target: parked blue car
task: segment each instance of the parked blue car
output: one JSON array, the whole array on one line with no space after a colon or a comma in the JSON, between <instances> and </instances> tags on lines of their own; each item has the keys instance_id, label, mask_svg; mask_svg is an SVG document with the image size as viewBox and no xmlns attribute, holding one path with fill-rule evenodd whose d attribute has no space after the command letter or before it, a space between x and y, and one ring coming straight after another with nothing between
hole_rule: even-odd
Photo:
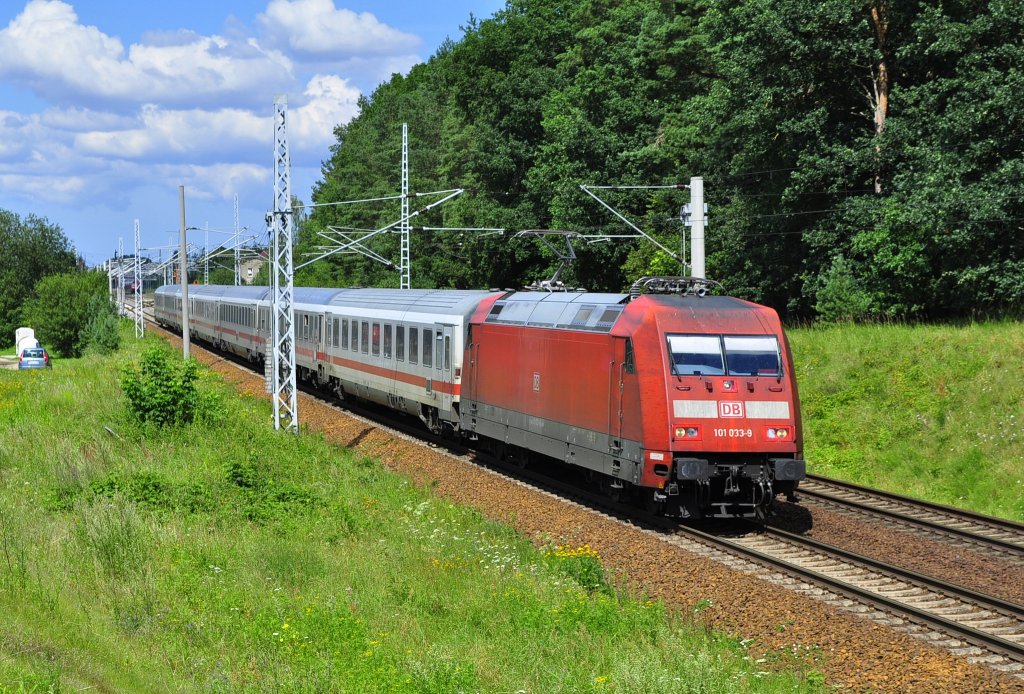
<instances>
[{"instance_id":1,"label":"parked blue car","mask_svg":"<svg viewBox=\"0 0 1024 694\"><path fill-rule=\"evenodd\" d=\"M46 350L41 347L36 347L32 348L26 348L21 352L18 369L39 369L52 367L52 362Z\"/></svg>"}]
</instances>

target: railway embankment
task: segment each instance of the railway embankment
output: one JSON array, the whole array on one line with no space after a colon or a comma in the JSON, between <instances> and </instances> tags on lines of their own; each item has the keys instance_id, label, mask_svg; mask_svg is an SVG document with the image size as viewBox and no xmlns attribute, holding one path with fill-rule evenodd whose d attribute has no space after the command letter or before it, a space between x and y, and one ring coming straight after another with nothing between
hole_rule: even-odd
<instances>
[{"instance_id":1,"label":"railway embankment","mask_svg":"<svg viewBox=\"0 0 1024 694\"><path fill-rule=\"evenodd\" d=\"M1024 322L1003 321L957 325L850 325L789 329L802 405L808 471L905 495L1024 522L1024 336Z\"/></svg>"}]
</instances>

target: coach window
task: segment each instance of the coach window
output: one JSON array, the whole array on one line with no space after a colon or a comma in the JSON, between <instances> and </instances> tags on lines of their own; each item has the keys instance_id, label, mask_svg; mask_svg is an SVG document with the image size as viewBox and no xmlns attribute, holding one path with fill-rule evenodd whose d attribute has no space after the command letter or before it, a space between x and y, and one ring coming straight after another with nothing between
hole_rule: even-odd
<instances>
[{"instance_id":1,"label":"coach window","mask_svg":"<svg viewBox=\"0 0 1024 694\"><path fill-rule=\"evenodd\" d=\"M431 367L433 362L433 331L425 329L423 329L423 346L422 365L425 367Z\"/></svg>"},{"instance_id":2,"label":"coach window","mask_svg":"<svg viewBox=\"0 0 1024 694\"><path fill-rule=\"evenodd\" d=\"M358 322L354 320L351 323L351 348L353 352L358 352Z\"/></svg>"},{"instance_id":3,"label":"coach window","mask_svg":"<svg viewBox=\"0 0 1024 694\"><path fill-rule=\"evenodd\" d=\"M392 355L392 326L386 323L383 327L383 356L388 359L390 359Z\"/></svg>"},{"instance_id":4,"label":"coach window","mask_svg":"<svg viewBox=\"0 0 1024 694\"><path fill-rule=\"evenodd\" d=\"M409 331L409 360L410 364L415 364L418 362L419 348L418 339L419 341L419 332L417 328L412 327Z\"/></svg>"},{"instance_id":5,"label":"coach window","mask_svg":"<svg viewBox=\"0 0 1024 694\"><path fill-rule=\"evenodd\" d=\"M372 356L380 356L381 336L381 324L374 322L372 329Z\"/></svg>"},{"instance_id":6,"label":"coach window","mask_svg":"<svg viewBox=\"0 0 1024 694\"><path fill-rule=\"evenodd\" d=\"M451 337L446 335L444 338L444 369L447 371L451 369Z\"/></svg>"},{"instance_id":7,"label":"coach window","mask_svg":"<svg viewBox=\"0 0 1024 694\"><path fill-rule=\"evenodd\" d=\"M369 321L361 321L361 350L363 354L367 354L369 351Z\"/></svg>"},{"instance_id":8,"label":"coach window","mask_svg":"<svg viewBox=\"0 0 1024 694\"><path fill-rule=\"evenodd\" d=\"M332 342L333 346L337 348L339 345L339 326L340 322L339 319L333 319L333 340Z\"/></svg>"},{"instance_id":9,"label":"coach window","mask_svg":"<svg viewBox=\"0 0 1024 694\"><path fill-rule=\"evenodd\" d=\"M302 335L303 339L308 341L309 335L309 316L304 314L302 317L303 327Z\"/></svg>"},{"instance_id":10,"label":"coach window","mask_svg":"<svg viewBox=\"0 0 1024 694\"><path fill-rule=\"evenodd\" d=\"M396 359L399 361L404 361L405 334L405 330L404 326L396 326Z\"/></svg>"},{"instance_id":11,"label":"coach window","mask_svg":"<svg viewBox=\"0 0 1024 694\"><path fill-rule=\"evenodd\" d=\"M348 349L349 345L348 323L348 319L341 319L341 345L342 349Z\"/></svg>"}]
</instances>

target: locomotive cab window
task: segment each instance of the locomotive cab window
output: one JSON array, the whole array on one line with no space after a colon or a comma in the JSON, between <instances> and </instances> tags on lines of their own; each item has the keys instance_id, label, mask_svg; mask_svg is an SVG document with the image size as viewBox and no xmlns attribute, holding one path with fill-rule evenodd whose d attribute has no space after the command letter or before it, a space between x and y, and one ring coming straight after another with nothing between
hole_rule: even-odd
<instances>
[{"instance_id":1,"label":"locomotive cab window","mask_svg":"<svg viewBox=\"0 0 1024 694\"><path fill-rule=\"evenodd\" d=\"M667 335L667 341L672 367L672 374L682 376L694 375L703 376L729 375L734 376L765 376L776 377L781 375L781 362L778 340L774 335L740 336L700 335Z\"/></svg>"},{"instance_id":2,"label":"locomotive cab window","mask_svg":"<svg viewBox=\"0 0 1024 694\"><path fill-rule=\"evenodd\" d=\"M725 369L720 336L694 335L667 335L669 353L671 358L671 372L675 375L725 375Z\"/></svg>"},{"instance_id":3,"label":"locomotive cab window","mask_svg":"<svg viewBox=\"0 0 1024 694\"><path fill-rule=\"evenodd\" d=\"M636 374L635 361L635 355L632 340L628 337L625 343L624 366L625 373L632 374Z\"/></svg>"},{"instance_id":4,"label":"locomotive cab window","mask_svg":"<svg viewBox=\"0 0 1024 694\"><path fill-rule=\"evenodd\" d=\"M778 340L773 334L765 336L723 336L727 368L729 375L760 376L779 376L781 372L781 364Z\"/></svg>"}]
</instances>

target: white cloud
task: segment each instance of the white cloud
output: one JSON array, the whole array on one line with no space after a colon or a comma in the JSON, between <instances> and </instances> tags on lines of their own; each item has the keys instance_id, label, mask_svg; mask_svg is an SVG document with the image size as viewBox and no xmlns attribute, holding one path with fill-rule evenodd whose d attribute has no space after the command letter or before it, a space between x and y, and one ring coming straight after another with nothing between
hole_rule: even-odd
<instances>
[{"instance_id":1,"label":"white cloud","mask_svg":"<svg viewBox=\"0 0 1024 694\"><path fill-rule=\"evenodd\" d=\"M273 118L269 105L264 115L241 109L198 110L172 110L149 104L142 108L137 119L125 127L89 129L74 136L74 149L82 154L103 157L153 161L186 159L203 164L220 159L251 160L254 155L269 158L273 139ZM308 83L298 106L289 109L288 129L289 149L295 154L321 156L334 141L333 130L335 126L351 119L358 111L359 90L334 75L316 75Z\"/></svg>"},{"instance_id":2,"label":"white cloud","mask_svg":"<svg viewBox=\"0 0 1024 694\"><path fill-rule=\"evenodd\" d=\"M286 46L296 53L308 56L393 55L410 53L421 47L418 36L400 31L380 22L373 14L367 12L357 13L351 10L336 8L333 0L271 0L265 12L257 17L268 36Z\"/></svg>"},{"instance_id":3,"label":"white cloud","mask_svg":"<svg viewBox=\"0 0 1024 694\"><path fill-rule=\"evenodd\" d=\"M133 121L132 117L109 112L100 111L84 108L73 107L64 109L51 108L41 113L38 121L42 126L62 131L79 132L83 130L98 129L102 130L129 127Z\"/></svg>"},{"instance_id":4,"label":"white cloud","mask_svg":"<svg viewBox=\"0 0 1024 694\"><path fill-rule=\"evenodd\" d=\"M350 121L358 112L359 90L352 86L345 80L333 75L316 75L308 83L304 92L306 102L295 110L289 109L288 131L289 147L297 146L300 151L319 154L322 158L327 152L327 148L336 142L333 132L335 126Z\"/></svg>"},{"instance_id":5,"label":"white cloud","mask_svg":"<svg viewBox=\"0 0 1024 694\"><path fill-rule=\"evenodd\" d=\"M24 198L50 203L66 204L79 200L82 196L93 184L86 176L58 176L15 174L0 174L0 186Z\"/></svg>"},{"instance_id":6,"label":"white cloud","mask_svg":"<svg viewBox=\"0 0 1024 694\"><path fill-rule=\"evenodd\" d=\"M280 52L263 50L254 39L229 41L219 36L205 37L188 32L162 35L150 44L134 44L126 51L120 40L105 34L97 27L81 25L72 6L60 0L30 0L23 10L0 34L0 76L29 87L38 94L57 103L143 103L147 102L227 104L240 99L251 100L253 95L285 88L293 81L292 62Z\"/></svg>"},{"instance_id":7,"label":"white cloud","mask_svg":"<svg viewBox=\"0 0 1024 694\"><path fill-rule=\"evenodd\" d=\"M169 110L150 104L142 108L135 127L112 130L96 130L80 133L75 136L75 147L79 152L106 157L133 159L163 159L186 156L199 161L226 154L237 157L261 143L270 142L272 135L272 123L270 117L258 117L251 112L237 109L222 109L217 111L189 110Z\"/></svg>"},{"instance_id":8,"label":"white cloud","mask_svg":"<svg viewBox=\"0 0 1024 694\"><path fill-rule=\"evenodd\" d=\"M203 166L186 165L162 166L151 172L155 184L163 183L170 189L176 190L178 185L185 185L190 198L206 200L229 200L235 193L257 186L265 191L272 179L273 167L269 158L266 165L229 163L219 163ZM272 196L268 193L265 197L269 201Z\"/></svg>"}]
</instances>

